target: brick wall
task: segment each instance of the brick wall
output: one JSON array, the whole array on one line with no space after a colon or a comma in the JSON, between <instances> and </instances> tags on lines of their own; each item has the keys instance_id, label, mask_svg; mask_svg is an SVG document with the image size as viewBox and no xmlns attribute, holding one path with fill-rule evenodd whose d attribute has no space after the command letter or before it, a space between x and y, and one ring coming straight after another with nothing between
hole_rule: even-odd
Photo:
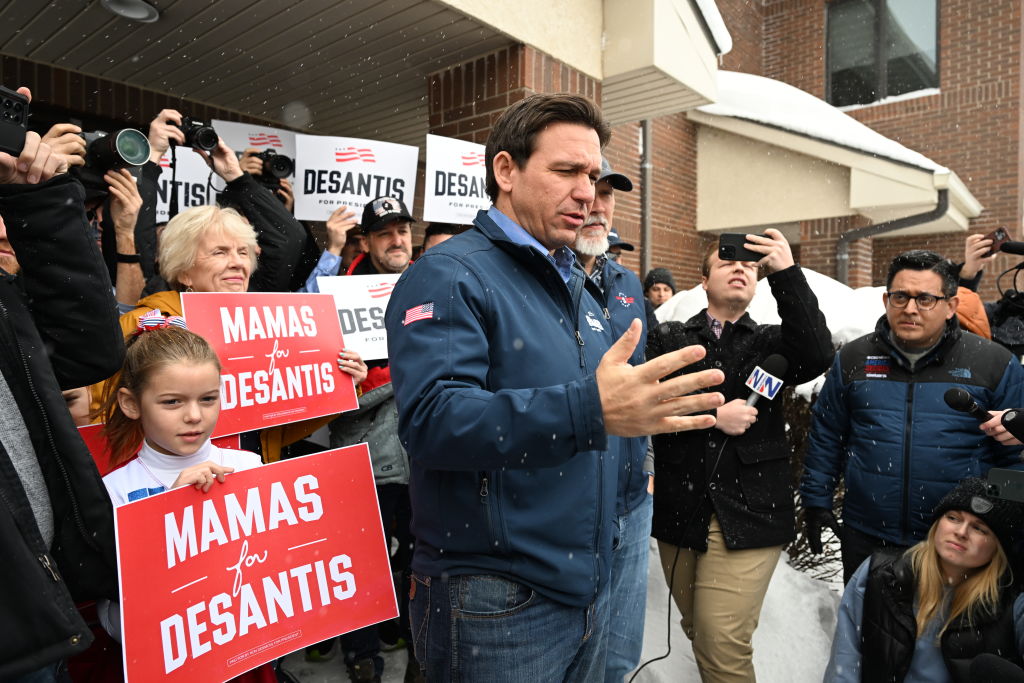
<instances>
[{"instance_id":1,"label":"brick wall","mask_svg":"<svg viewBox=\"0 0 1024 683\"><path fill-rule=\"evenodd\" d=\"M575 92L600 102L600 83L594 79L529 46L519 44L499 50L430 74L428 78L428 104L430 133L484 143L492 125L502 111L511 104L533 93Z\"/></svg>"},{"instance_id":2,"label":"brick wall","mask_svg":"<svg viewBox=\"0 0 1024 683\"><path fill-rule=\"evenodd\" d=\"M970 224L972 232L986 232L1005 224L1016 240L1022 238L1022 197L1024 177L1021 172L1021 75L1022 9L1019 0L940 0L939 34L940 94L853 109L847 112L879 132L955 171L986 210ZM764 75L784 81L822 98L825 94L825 0L766 0L764 30ZM895 254L910 248L931 248L957 260L962 258L965 233L887 239L875 237L873 246L872 281L881 285L889 262ZM994 275L987 276L982 286L983 299L995 298ZM1020 259L1002 256L990 270L998 272Z\"/></svg>"},{"instance_id":3,"label":"brick wall","mask_svg":"<svg viewBox=\"0 0 1024 683\"><path fill-rule=\"evenodd\" d=\"M717 0L716 4L729 31L733 41L732 50L723 57L721 67L725 70L764 75L764 4L762 0Z\"/></svg>"}]
</instances>

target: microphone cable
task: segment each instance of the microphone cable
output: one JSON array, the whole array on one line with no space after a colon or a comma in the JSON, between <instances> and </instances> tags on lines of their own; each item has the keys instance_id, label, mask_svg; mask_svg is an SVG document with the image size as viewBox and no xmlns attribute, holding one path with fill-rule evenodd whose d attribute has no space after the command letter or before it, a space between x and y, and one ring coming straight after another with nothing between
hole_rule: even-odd
<instances>
[{"instance_id":1,"label":"microphone cable","mask_svg":"<svg viewBox=\"0 0 1024 683\"><path fill-rule=\"evenodd\" d=\"M674 598L674 589L675 573L681 550L681 546L676 546L669 579L668 590L667 628L666 641L667 650L665 654L651 659L640 665L629 679L627 683L632 683L638 674L649 665L668 658L671 653L671 647L672 607ZM701 498L683 527L684 532L694 522L704 503L709 497L710 485L716 473L726 445L731 437L723 433L724 439L718 451L710 473L707 478L707 485ZM655 455L655 474L657 470L657 460Z\"/></svg>"}]
</instances>

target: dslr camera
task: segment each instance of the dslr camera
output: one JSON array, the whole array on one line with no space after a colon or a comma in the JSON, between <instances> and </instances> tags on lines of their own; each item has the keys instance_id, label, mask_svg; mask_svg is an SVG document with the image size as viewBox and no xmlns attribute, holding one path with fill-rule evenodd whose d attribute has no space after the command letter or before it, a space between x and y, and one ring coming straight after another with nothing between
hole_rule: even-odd
<instances>
[{"instance_id":1,"label":"dslr camera","mask_svg":"<svg viewBox=\"0 0 1024 683\"><path fill-rule=\"evenodd\" d=\"M85 164L81 167L73 169L72 173L76 176L86 189L87 201L105 197L109 189L103 177L108 170L143 166L148 161L151 154L151 148L147 137L139 130L127 128L108 133L103 131L84 132L79 134L86 142Z\"/></svg>"},{"instance_id":2,"label":"dslr camera","mask_svg":"<svg viewBox=\"0 0 1024 683\"><path fill-rule=\"evenodd\" d=\"M23 151L29 113L29 103L27 97L0 85L0 150L13 156L18 156Z\"/></svg>"},{"instance_id":3,"label":"dslr camera","mask_svg":"<svg viewBox=\"0 0 1024 683\"><path fill-rule=\"evenodd\" d=\"M219 139L218 135L213 127L202 121L186 116L182 118L182 125L173 124L181 130L184 134L185 141L184 146L208 152L212 151L217 147Z\"/></svg>"},{"instance_id":4,"label":"dslr camera","mask_svg":"<svg viewBox=\"0 0 1024 683\"><path fill-rule=\"evenodd\" d=\"M279 180L293 174L295 166L293 160L285 155L279 154L268 148L253 156L262 160L262 173L255 178L264 186L273 191L280 187Z\"/></svg>"}]
</instances>

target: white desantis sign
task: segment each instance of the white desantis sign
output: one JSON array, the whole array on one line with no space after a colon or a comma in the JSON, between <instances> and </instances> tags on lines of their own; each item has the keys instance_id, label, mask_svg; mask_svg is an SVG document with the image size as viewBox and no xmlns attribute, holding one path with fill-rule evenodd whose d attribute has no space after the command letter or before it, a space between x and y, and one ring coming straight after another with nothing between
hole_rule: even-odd
<instances>
[{"instance_id":1,"label":"white desantis sign","mask_svg":"<svg viewBox=\"0 0 1024 683\"><path fill-rule=\"evenodd\" d=\"M191 207L213 204L215 200L215 194L223 189L224 181L216 176L211 176L211 170L202 157L191 148L178 146L175 151L176 174L171 171L171 150L167 151L159 161L161 173L158 179L156 221L165 222L169 220L169 209L174 187L177 185L178 212ZM216 185L216 189L210 188L211 181Z\"/></svg>"},{"instance_id":2,"label":"white desantis sign","mask_svg":"<svg viewBox=\"0 0 1024 683\"><path fill-rule=\"evenodd\" d=\"M261 151L268 150L288 157L294 161L296 153L295 148L295 132L272 127L219 120L214 119L210 122L219 136L235 153L241 153L250 148L255 148Z\"/></svg>"},{"instance_id":3,"label":"white desantis sign","mask_svg":"<svg viewBox=\"0 0 1024 683\"><path fill-rule=\"evenodd\" d=\"M378 197L389 196L400 199L407 205L411 205L414 197L419 149L413 146L355 138L296 134L296 165L295 216L301 220L326 220L334 210L343 205L350 207L359 216L365 204Z\"/></svg>"},{"instance_id":4,"label":"white desantis sign","mask_svg":"<svg viewBox=\"0 0 1024 683\"><path fill-rule=\"evenodd\" d=\"M345 346L360 353L363 361L388 358L387 336L384 324L384 315L393 289L399 278L399 274L381 275L337 276L318 277L317 281L321 293L333 295L340 320Z\"/></svg>"},{"instance_id":5,"label":"white desantis sign","mask_svg":"<svg viewBox=\"0 0 1024 683\"><path fill-rule=\"evenodd\" d=\"M427 134L426 139L426 164L423 220L461 224L471 224L478 211L487 209L491 204L485 189L485 146L480 144L446 137Z\"/></svg>"}]
</instances>

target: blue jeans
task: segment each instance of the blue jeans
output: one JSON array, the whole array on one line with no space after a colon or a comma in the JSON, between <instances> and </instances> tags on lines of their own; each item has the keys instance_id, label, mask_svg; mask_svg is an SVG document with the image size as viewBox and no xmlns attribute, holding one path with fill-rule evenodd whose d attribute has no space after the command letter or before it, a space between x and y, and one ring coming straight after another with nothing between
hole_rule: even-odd
<instances>
[{"instance_id":1,"label":"blue jeans","mask_svg":"<svg viewBox=\"0 0 1024 683\"><path fill-rule=\"evenodd\" d=\"M618 517L616 521L618 536L612 555L611 586L608 613L608 643L604 679L605 683L622 683L625 676L639 664L642 649L647 591L648 568L650 551L650 538L653 504L651 495L645 495L644 501L631 511Z\"/></svg>"},{"instance_id":2,"label":"blue jeans","mask_svg":"<svg viewBox=\"0 0 1024 683\"><path fill-rule=\"evenodd\" d=\"M429 683L486 681L490 683L585 682L599 680L605 665L607 588L588 607L570 607L548 599L525 585L494 575L470 575L446 577L426 577L413 573L410 594L410 614L415 654Z\"/></svg>"}]
</instances>

